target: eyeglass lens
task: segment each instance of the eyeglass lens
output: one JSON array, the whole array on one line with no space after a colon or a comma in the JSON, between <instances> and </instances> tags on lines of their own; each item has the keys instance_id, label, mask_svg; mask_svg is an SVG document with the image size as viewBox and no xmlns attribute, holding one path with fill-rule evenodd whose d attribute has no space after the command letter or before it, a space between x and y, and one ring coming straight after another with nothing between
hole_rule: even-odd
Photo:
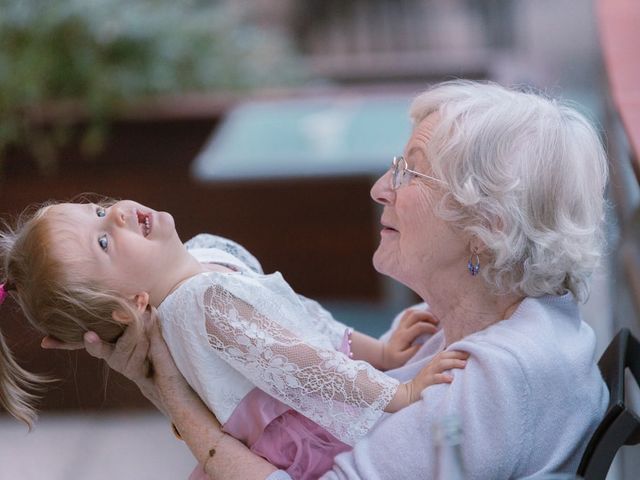
<instances>
[{"instance_id":1,"label":"eyeglass lens","mask_svg":"<svg viewBox=\"0 0 640 480\"><path fill-rule=\"evenodd\" d=\"M403 177L405 172L406 164L402 156L399 157L397 156L393 158L392 167L392 174L391 183L392 189L396 190L401 186Z\"/></svg>"}]
</instances>

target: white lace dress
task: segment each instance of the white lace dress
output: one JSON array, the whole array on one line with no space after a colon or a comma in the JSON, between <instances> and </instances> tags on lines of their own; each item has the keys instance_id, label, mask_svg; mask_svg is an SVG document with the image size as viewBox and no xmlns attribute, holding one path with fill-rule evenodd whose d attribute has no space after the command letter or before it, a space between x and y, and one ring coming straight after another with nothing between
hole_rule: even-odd
<instances>
[{"instance_id":1,"label":"white lace dress","mask_svg":"<svg viewBox=\"0 0 640 480\"><path fill-rule=\"evenodd\" d=\"M337 321L317 303L295 293L278 272L265 275L256 259L238 244L216 236L201 234L185 244L192 255L203 263L216 263L230 267L234 272L210 272L199 274L189 279L167 297L158 308L163 335L179 369L189 383L225 427L231 420L238 425L236 410L244 401L241 423L251 422L251 411L257 403L247 401L256 387L282 403L286 409L293 409L324 428L342 442L351 445L371 429L397 390L398 382L364 362L351 360L339 350L346 327Z\"/></svg>"}]
</instances>

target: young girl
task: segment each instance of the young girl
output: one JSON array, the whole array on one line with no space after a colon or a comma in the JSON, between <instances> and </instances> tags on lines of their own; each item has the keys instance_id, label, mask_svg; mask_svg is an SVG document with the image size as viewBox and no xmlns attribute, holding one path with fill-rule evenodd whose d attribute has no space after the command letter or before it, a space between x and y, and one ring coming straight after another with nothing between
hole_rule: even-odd
<instances>
[{"instance_id":1,"label":"young girl","mask_svg":"<svg viewBox=\"0 0 640 480\"><path fill-rule=\"evenodd\" d=\"M414 402L427 385L452 381L444 370L464 367L466 354L446 351L408 383L401 384L379 371L400 366L416 351L411 342L427 329L423 324L398 330L387 344L347 329L315 302L296 294L278 273L264 275L258 262L238 244L209 235L199 235L185 245L179 240L171 214L155 211L129 200L106 205L71 203L47 205L0 236L5 280L0 295L8 293L18 302L27 318L41 331L66 343L81 343L84 332L91 330L107 341L116 340L129 323L137 322L150 306L157 307L164 337L182 374L224 426L225 431L243 441L255 451L296 478L315 478L329 468L335 455L343 451L368 432L384 412L394 412ZM0 402L11 414L29 423L33 417L25 387L39 380L16 365L4 342L0 342L3 358L0 367Z\"/></svg>"}]
</instances>

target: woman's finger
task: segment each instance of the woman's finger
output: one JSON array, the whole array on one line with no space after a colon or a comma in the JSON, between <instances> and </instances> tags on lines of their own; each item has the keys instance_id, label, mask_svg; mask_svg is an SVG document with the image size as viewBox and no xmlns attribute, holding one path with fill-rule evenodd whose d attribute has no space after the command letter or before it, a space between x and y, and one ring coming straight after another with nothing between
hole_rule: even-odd
<instances>
[{"instance_id":1,"label":"woman's finger","mask_svg":"<svg viewBox=\"0 0 640 480\"><path fill-rule=\"evenodd\" d=\"M98 335L94 332L91 331L84 334L84 347L89 354L94 357L108 361L112 354L113 354L114 346L108 343L101 340Z\"/></svg>"},{"instance_id":2,"label":"woman's finger","mask_svg":"<svg viewBox=\"0 0 640 480\"><path fill-rule=\"evenodd\" d=\"M119 354L129 354L134 351L143 332L143 322L135 321L129 324L115 344L115 351Z\"/></svg>"},{"instance_id":3,"label":"woman's finger","mask_svg":"<svg viewBox=\"0 0 640 480\"><path fill-rule=\"evenodd\" d=\"M44 349L50 349L73 350L77 350L85 347L81 344L75 344L63 342L53 337L49 336L45 336L41 342L41 347Z\"/></svg>"},{"instance_id":4,"label":"woman's finger","mask_svg":"<svg viewBox=\"0 0 640 480\"><path fill-rule=\"evenodd\" d=\"M161 377L170 378L174 381L184 382L182 375L178 369L162 336L159 325L156 322L151 329L150 334L150 346L149 353L155 372Z\"/></svg>"},{"instance_id":5,"label":"woman's finger","mask_svg":"<svg viewBox=\"0 0 640 480\"><path fill-rule=\"evenodd\" d=\"M164 342L164 339L161 332L160 323L157 319L157 312L152 311L147 324L147 334L151 345L154 350L160 349L164 350L165 348L168 352L168 348Z\"/></svg>"},{"instance_id":6,"label":"woman's finger","mask_svg":"<svg viewBox=\"0 0 640 480\"><path fill-rule=\"evenodd\" d=\"M143 323L144 328L146 333L149 338L151 338L153 329L154 331L156 327L159 327L159 315L157 309L154 307L150 307L145 313L143 317L144 322Z\"/></svg>"},{"instance_id":7,"label":"woman's finger","mask_svg":"<svg viewBox=\"0 0 640 480\"><path fill-rule=\"evenodd\" d=\"M135 321L128 325L121 337L117 341L112 355L107 361L108 365L113 369L134 380L143 374L143 364L147 355L149 346L147 336L144 334L142 322Z\"/></svg>"}]
</instances>

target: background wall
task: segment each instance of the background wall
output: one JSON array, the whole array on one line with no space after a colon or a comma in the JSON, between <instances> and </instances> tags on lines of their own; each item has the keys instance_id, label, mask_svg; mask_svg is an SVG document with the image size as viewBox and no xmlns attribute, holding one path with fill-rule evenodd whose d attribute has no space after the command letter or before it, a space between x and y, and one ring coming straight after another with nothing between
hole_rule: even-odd
<instances>
[{"instance_id":1,"label":"background wall","mask_svg":"<svg viewBox=\"0 0 640 480\"><path fill-rule=\"evenodd\" d=\"M246 0L230 2L190 2L191 7L222 5L229 28L214 43L222 52L249 38L260 45L260 65L295 65L295 74L236 90L227 86L198 86L197 90L140 94L126 99L113 113L100 151L89 155L83 145L86 132L92 128L92 113L84 101L49 99L25 109L29 132L51 132L60 124L69 125L68 141L52 163L43 163L28 145L10 145L4 149L0 182L0 209L4 218L15 214L29 203L91 191L117 197L134 199L173 213L184 239L201 231L214 231L240 241L258 256L268 270L280 270L299 292L321 300L341 319L372 334L383 332L393 312L416 300L409 291L375 274L369 260L377 242L378 212L367 195L374 176L325 177L210 184L194 178L190 166L206 139L234 106L248 99L314 95L350 92L401 91L409 98L431 82L454 77L485 78L508 84L530 85L577 101L592 118L600 119L603 111L603 82L592 2L581 0L367 0L341 1ZM112 373L105 391L103 367L83 353L43 352L38 348L39 337L28 331L18 315L3 306L3 332L26 367L53 373L63 381L45 396L43 416L34 433L26 434L8 417L0 418L0 478L100 479L105 478L185 478L192 464L187 449L172 438L166 421L150 410L146 401L123 379ZM596 331L601 350L611 336L610 265L606 260L594 279L594 291L583 312ZM237 78L261 78L267 67L259 66L243 69ZM178 30L165 32L167 49ZM11 66L0 59L1 73ZM611 226L612 242L617 231Z\"/></svg>"}]
</instances>

